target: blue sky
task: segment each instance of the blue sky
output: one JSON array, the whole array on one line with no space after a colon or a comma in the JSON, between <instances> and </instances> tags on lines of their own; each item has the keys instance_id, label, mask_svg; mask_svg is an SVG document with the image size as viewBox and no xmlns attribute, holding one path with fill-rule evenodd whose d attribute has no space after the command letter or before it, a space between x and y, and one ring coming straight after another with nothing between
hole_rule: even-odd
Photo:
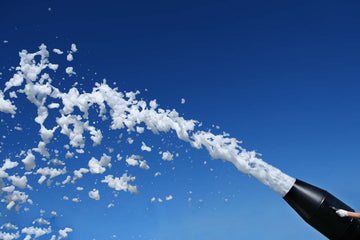
<instances>
[{"instance_id":1,"label":"blue sky","mask_svg":"<svg viewBox=\"0 0 360 240\"><path fill-rule=\"evenodd\" d=\"M87 91L104 78L122 91L141 91L140 97L147 101L156 99L162 108L176 109L184 118L202 121L205 130L215 125L232 136L243 141L242 147L261 153L264 160L290 175L327 190L358 210L360 193L357 186L359 163L360 102L359 63L360 49L359 12L360 4L356 1L341 2L337 1L251 1L135 1L17 1L0 3L0 67L2 88L12 74L7 68L18 65L18 53L22 48L34 52L42 42L50 49L57 48L68 51L71 43L76 43L79 50L71 63L78 75L61 82L63 88L69 88L76 81ZM24 226L40 215L39 209L47 210L43 217L49 217L50 210L56 210L61 215L51 219L54 230L68 226L74 229L68 239L295 239L326 239L309 226L274 192L253 178L241 173L230 163L211 159L204 150L194 150L171 134L154 135L149 133L134 138L134 144L116 143L120 132L108 132L100 148L86 148L87 153L72 161L68 169L86 165L90 156L100 157L109 146L123 155L139 152L152 165L149 171L127 167L137 178L136 182L140 191L138 195L121 192L115 198L112 191L100 182L100 176L91 176L78 182L86 189L79 193L72 184L62 188L38 186L32 197L40 206L35 205L29 213L19 214L12 210L0 224L10 221ZM22 132L9 132L2 127L0 133L6 136L0 154L2 160L27 147L18 147L18 141L31 149L39 139L37 126L22 119L35 117L36 109L32 107L33 111L23 111L15 119L1 113L2 124L10 129L18 123L24 128ZM180 155L171 162L163 162L157 151L176 151ZM88 198L87 193L96 183L102 198L98 201ZM155 147L150 154L140 152L141 140ZM67 64L64 55L58 56L52 53L51 59L63 66ZM175 198L169 201L150 203L152 197L164 198L170 194ZM81 198L82 203L61 200L64 195ZM27 110L26 100L19 98L16 104ZM110 172L119 175L126 169L119 169L114 165ZM161 177L153 178L155 171L163 172ZM56 72L57 78L65 77L66 73ZM61 152L64 139L59 138ZM114 203L115 207L107 208L108 203ZM1 205L1 213L7 210ZM182 97L187 101L181 105Z\"/></svg>"}]
</instances>

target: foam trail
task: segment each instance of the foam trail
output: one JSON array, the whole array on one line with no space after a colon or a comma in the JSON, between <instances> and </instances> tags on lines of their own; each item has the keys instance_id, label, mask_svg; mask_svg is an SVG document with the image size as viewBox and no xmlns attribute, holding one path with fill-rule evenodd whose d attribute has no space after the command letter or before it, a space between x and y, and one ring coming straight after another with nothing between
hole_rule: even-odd
<instances>
[{"instance_id":1,"label":"foam trail","mask_svg":"<svg viewBox=\"0 0 360 240\"><path fill-rule=\"evenodd\" d=\"M261 159L257 157L259 155L254 151L247 151L238 144L242 143L234 138L229 138L227 134L221 135L215 135L209 132L198 131L191 137L195 140L191 143L193 147L200 148L201 145L205 146L212 158L225 160L233 163L237 168L239 170L245 173L251 174L264 184L268 186L273 190L283 196L288 192L295 182L295 179L283 173L278 169L265 162Z\"/></svg>"},{"instance_id":2,"label":"foam trail","mask_svg":"<svg viewBox=\"0 0 360 240\"><path fill-rule=\"evenodd\" d=\"M102 130L90 125L95 119L89 119L89 109L98 107L98 118L102 120L111 119L110 130L125 129L129 132L136 132L140 134L144 131L143 125L154 133L174 131L179 139L189 143L193 147L198 149L205 147L212 158L225 160L234 164L238 170L250 174L282 196L286 194L295 183L295 179L283 173L278 169L263 161L255 151L248 151L240 146L241 142L224 134L216 135L210 132L201 131L199 121L183 119L176 110L161 109L155 100L148 102L136 99L139 92L121 92L116 88L111 88L106 82L96 83L91 92L81 92L74 86L66 92L62 92L52 84L51 73L59 70L59 65L49 62L49 52L43 43L37 52L29 54L26 50L20 51L20 62L13 77L5 83L5 90L0 92L0 112L11 114L14 118L18 109L13 101L6 99L6 95L23 94L37 109L37 115L34 120L39 126L39 134L41 139L36 147L29 149L22 162L26 166L7 160L0 169L0 197L6 189L7 196L0 200L7 203L9 211L13 206L19 210L19 205L32 201L26 193L27 188L31 188L27 183L27 174L42 175L37 183L42 184L47 178L50 185L52 179L68 173L66 167L58 168L40 167L36 165L36 155L40 155L44 159L49 160L51 151L47 148L54 136L62 134L69 138L69 145L79 153L83 153L86 143L84 134L87 131L94 146L100 145L103 138ZM63 186L70 181L75 184L77 179L82 178L84 174L103 174L111 165L111 156L103 155L100 161L94 157L83 167L74 171L73 176L68 175L62 183ZM108 175L101 182L118 191L138 192L137 186L129 184L136 178L125 174L120 177ZM49 109L58 115L55 126L48 128L44 125L49 114ZM6 171L12 167L24 172L24 176L10 176ZM136 164L132 165L145 169L150 169L145 161L135 159ZM142 150L151 151L143 142ZM96 191L96 196L92 194L93 198L100 199L100 195ZM172 156L162 157L166 160L172 160ZM72 157L72 153L67 152L66 158ZM15 187L19 188L23 191L14 191Z\"/></svg>"},{"instance_id":3,"label":"foam trail","mask_svg":"<svg viewBox=\"0 0 360 240\"><path fill-rule=\"evenodd\" d=\"M93 105L97 105L99 109L99 117L104 117L106 113L106 105L110 107L110 115L112 120L111 129L119 129L126 128L130 131L135 131L135 126L144 123L148 129L155 133L175 130L179 139L189 142L192 147L199 148L203 146L207 149L212 158L230 161L241 171L252 175L278 193L283 196L287 193L294 183L295 179L283 173L278 169L268 164L258 157L255 151L247 151L238 144L242 143L226 134L220 135L215 135L210 132L194 131L198 121L184 119L174 110L159 109L155 99L149 103L135 98L140 92L119 92L117 88L112 88L104 82L96 84L91 93L79 93L78 89L73 87L65 94L51 84L52 80L47 73L43 74L39 80L37 80L44 69L56 70L53 64L48 61L49 54L45 45L41 45L38 52L29 53L24 49L19 55L21 59L17 72L6 84L5 92L14 87L20 87L25 79L26 81L25 87L18 91L26 94L27 98L38 107L38 116L34 119L41 126L40 135L43 141L39 142L38 148L32 149L47 157L49 156L46 146L52 138L55 131L60 128L62 134L69 136L70 146L84 148L85 144L83 133L89 131L94 146L100 144L102 139L101 130L97 130L86 121L81 121L88 118L88 109ZM58 110L62 117L56 119L58 125L50 129L46 129L43 124L48 115L48 110L45 104L48 98L59 99L63 102L63 108ZM9 100L5 100L1 91L0 111L7 113L15 114L16 106L12 105ZM78 107L84 116L73 115L74 107ZM41 59L37 64L34 58L41 55ZM73 129L69 129L69 125L73 125Z\"/></svg>"}]
</instances>

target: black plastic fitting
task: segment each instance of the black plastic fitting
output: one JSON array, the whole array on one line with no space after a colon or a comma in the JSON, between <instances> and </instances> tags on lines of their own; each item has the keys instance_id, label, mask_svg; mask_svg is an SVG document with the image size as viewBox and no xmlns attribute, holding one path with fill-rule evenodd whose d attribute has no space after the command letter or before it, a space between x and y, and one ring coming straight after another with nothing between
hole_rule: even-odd
<instances>
[{"instance_id":1,"label":"black plastic fitting","mask_svg":"<svg viewBox=\"0 0 360 240\"><path fill-rule=\"evenodd\" d=\"M336 209L343 209L349 211L355 211L344 203L326 191L311 185L300 180L296 180L293 186L287 194L283 198L306 222L318 231L331 240L360 240L360 223L358 220L348 217L339 217L336 213Z\"/></svg>"}]
</instances>

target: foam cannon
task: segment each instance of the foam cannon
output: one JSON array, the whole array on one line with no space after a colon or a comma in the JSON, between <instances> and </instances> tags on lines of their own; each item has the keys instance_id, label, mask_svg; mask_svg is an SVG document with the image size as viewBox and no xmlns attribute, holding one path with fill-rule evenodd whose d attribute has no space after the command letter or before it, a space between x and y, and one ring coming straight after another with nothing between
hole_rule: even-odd
<instances>
[{"instance_id":1,"label":"foam cannon","mask_svg":"<svg viewBox=\"0 0 360 240\"><path fill-rule=\"evenodd\" d=\"M294 184L287 194L283 198L307 223L331 240L360 240L360 223L358 220L348 217L341 218L336 213L336 209L343 209L349 211L355 211L344 203L326 191L299 180L296 180Z\"/></svg>"}]
</instances>

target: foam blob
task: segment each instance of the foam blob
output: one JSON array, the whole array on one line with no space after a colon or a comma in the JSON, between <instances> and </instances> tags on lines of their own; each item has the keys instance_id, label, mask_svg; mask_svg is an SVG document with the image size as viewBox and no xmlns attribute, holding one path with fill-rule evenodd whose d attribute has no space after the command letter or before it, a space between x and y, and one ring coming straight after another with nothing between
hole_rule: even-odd
<instances>
[{"instance_id":1,"label":"foam blob","mask_svg":"<svg viewBox=\"0 0 360 240\"><path fill-rule=\"evenodd\" d=\"M96 189L94 189L88 193L89 197L95 200L100 200L100 198L99 191Z\"/></svg>"}]
</instances>

